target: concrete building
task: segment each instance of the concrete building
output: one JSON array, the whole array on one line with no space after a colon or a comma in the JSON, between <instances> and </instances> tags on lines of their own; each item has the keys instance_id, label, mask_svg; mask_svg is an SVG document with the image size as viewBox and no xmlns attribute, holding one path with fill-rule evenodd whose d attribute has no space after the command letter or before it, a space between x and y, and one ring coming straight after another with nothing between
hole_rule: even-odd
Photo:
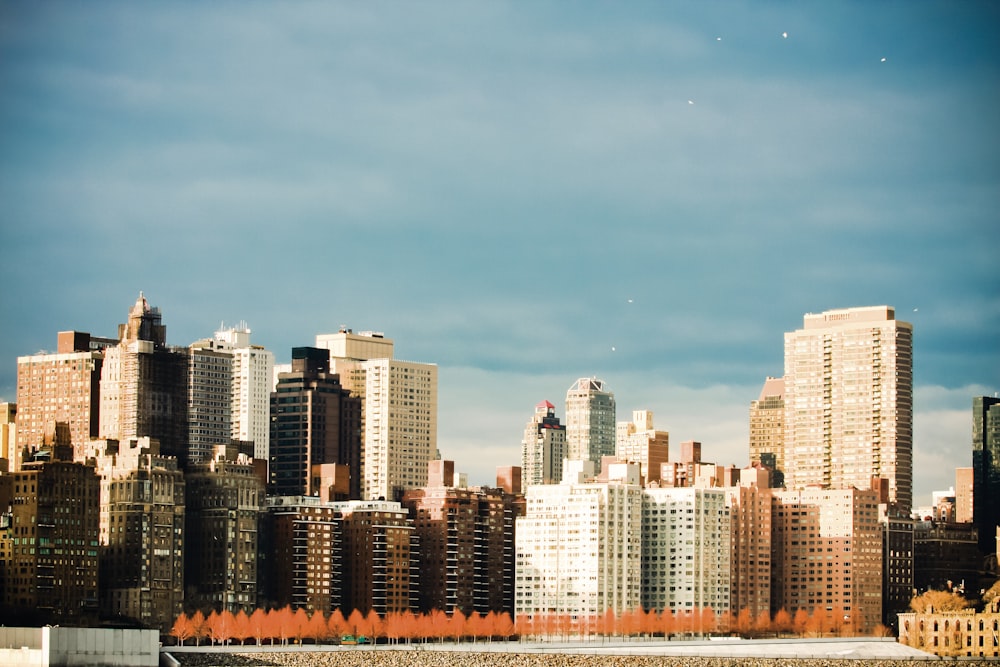
<instances>
[{"instance_id":1,"label":"concrete building","mask_svg":"<svg viewBox=\"0 0 1000 667\"><path fill-rule=\"evenodd\" d=\"M912 506L912 324L896 320L893 308L884 306L832 310L804 316L803 328L785 334L785 486L793 490L817 487L830 489L871 488L873 478L888 479L889 501L907 510Z\"/></svg>"},{"instance_id":2,"label":"concrete building","mask_svg":"<svg viewBox=\"0 0 1000 667\"><path fill-rule=\"evenodd\" d=\"M101 370L100 395L99 438L124 441L148 436L158 441L162 455L175 457L182 469L187 464L188 444L188 361L186 348L167 348L166 331L159 309L151 307L142 293L130 310L127 323L119 325L118 344L104 349L105 359Z\"/></svg>"},{"instance_id":3,"label":"concrete building","mask_svg":"<svg viewBox=\"0 0 1000 667\"><path fill-rule=\"evenodd\" d=\"M680 444L680 452L678 460L661 463L658 486L676 488L697 486L707 488L726 486L726 468L712 463L701 461L702 443L695 441L685 441Z\"/></svg>"},{"instance_id":4,"label":"concrete building","mask_svg":"<svg viewBox=\"0 0 1000 667\"><path fill-rule=\"evenodd\" d=\"M769 471L757 465L742 469L738 484L725 487L731 527L730 550L730 605L733 612L737 614L745 608L754 620L762 611L770 611L771 601L771 580L772 490L770 486Z\"/></svg>"},{"instance_id":5,"label":"concrete building","mask_svg":"<svg viewBox=\"0 0 1000 667\"><path fill-rule=\"evenodd\" d=\"M931 610L926 613L902 613L898 615L899 643L937 655L961 659L962 657L985 658L995 661L1000 655L1000 607L995 600L981 613L972 608L958 611L939 612Z\"/></svg>"},{"instance_id":6,"label":"concrete building","mask_svg":"<svg viewBox=\"0 0 1000 667\"><path fill-rule=\"evenodd\" d=\"M329 613L338 608L347 616L354 608L366 614L373 608L380 614L414 608L418 578L414 571L416 542L408 513L399 503L388 501L354 501L330 502L314 496L267 497L264 581L264 588L269 604Z\"/></svg>"},{"instance_id":7,"label":"concrete building","mask_svg":"<svg viewBox=\"0 0 1000 667\"><path fill-rule=\"evenodd\" d=\"M566 432L568 458L572 460L589 460L599 464L604 456L613 456L615 452L616 421L615 402L613 393L605 389L604 381L595 378L580 378L568 389L566 397Z\"/></svg>"},{"instance_id":8,"label":"concrete building","mask_svg":"<svg viewBox=\"0 0 1000 667\"><path fill-rule=\"evenodd\" d=\"M79 461L87 442L98 435L100 402L100 379L104 356L103 349L108 346L108 339L92 338L87 332L63 331L58 334L57 352L53 354L45 353L19 357L17 363L18 418L16 423L17 441L25 444L40 445L47 437L52 438L56 422L68 424L75 457ZM18 456L13 456L10 470L18 470Z\"/></svg>"},{"instance_id":9,"label":"concrete building","mask_svg":"<svg viewBox=\"0 0 1000 667\"><path fill-rule=\"evenodd\" d=\"M831 626L849 624L855 632L868 633L882 621L882 532L879 523L879 496L876 490L805 489L797 491L774 491L772 495L772 613L782 609L793 615L801 608L811 614L821 613Z\"/></svg>"},{"instance_id":10,"label":"concrete building","mask_svg":"<svg viewBox=\"0 0 1000 667\"><path fill-rule=\"evenodd\" d=\"M436 365L394 359L394 343L381 332L365 331L357 333L342 327L337 333L317 335L316 347L329 350L332 369L340 375L343 385L362 401L361 497L367 499L384 499L399 500L405 490L426 485L427 462L437 458L437 386L438 370Z\"/></svg>"},{"instance_id":11,"label":"concrete building","mask_svg":"<svg viewBox=\"0 0 1000 667\"><path fill-rule=\"evenodd\" d=\"M994 549L994 536L1000 523L1000 397L973 397L972 406L972 459L974 472L973 489L973 520L978 530L980 551L984 554L992 553Z\"/></svg>"},{"instance_id":12,"label":"concrete building","mask_svg":"<svg viewBox=\"0 0 1000 667\"><path fill-rule=\"evenodd\" d=\"M89 454L95 462L100 479L100 529L93 534L100 544L100 608L105 617L138 622L166 633L184 608L185 499L185 480L175 458L161 455L158 443L146 436L123 441L95 440L91 442Z\"/></svg>"},{"instance_id":13,"label":"concrete building","mask_svg":"<svg viewBox=\"0 0 1000 667\"><path fill-rule=\"evenodd\" d=\"M259 606L258 591L258 560L259 538L258 527L264 512L265 483L250 456L239 452L236 445L216 445L212 457L200 464L190 464L186 473L185 561L186 608L226 610L235 613L242 610L249 614Z\"/></svg>"},{"instance_id":14,"label":"concrete building","mask_svg":"<svg viewBox=\"0 0 1000 667\"><path fill-rule=\"evenodd\" d=\"M365 374L364 449L362 498L399 500L407 489L424 487L427 482L427 464L437 457L438 370L437 365L388 359L369 359L360 364Z\"/></svg>"},{"instance_id":15,"label":"concrete building","mask_svg":"<svg viewBox=\"0 0 1000 667\"><path fill-rule=\"evenodd\" d=\"M534 415L526 424L521 443L521 454L523 481L527 485L558 483L562 478L563 462L567 455L566 442L566 428L555 415L555 406L546 399L535 405Z\"/></svg>"},{"instance_id":16,"label":"concrete building","mask_svg":"<svg viewBox=\"0 0 1000 667\"><path fill-rule=\"evenodd\" d=\"M972 523L974 515L974 467L960 467L956 469L956 507L955 520L959 523Z\"/></svg>"},{"instance_id":17,"label":"concrete building","mask_svg":"<svg viewBox=\"0 0 1000 667\"><path fill-rule=\"evenodd\" d=\"M14 469L14 463L16 456L16 421L17 407L16 403L0 403L0 474L8 472Z\"/></svg>"},{"instance_id":18,"label":"concrete building","mask_svg":"<svg viewBox=\"0 0 1000 667\"><path fill-rule=\"evenodd\" d=\"M653 411L647 410L633 410L631 422L618 422L616 426L616 438L615 455L619 461L637 463L640 467L640 473L644 485L659 481L661 465L669 460L669 432L654 429Z\"/></svg>"},{"instance_id":19,"label":"concrete building","mask_svg":"<svg viewBox=\"0 0 1000 667\"><path fill-rule=\"evenodd\" d=\"M396 502L355 500L336 504L340 523L342 591L341 608L346 617L355 609L364 613L373 610L383 617L388 613L416 610L418 602L418 590L425 584L417 560L419 540L408 511Z\"/></svg>"},{"instance_id":20,"label":"concrete building","mask_svg":"<svg viewBox=\"0 0 1000 667\"><path fill-rule=\"evenodd\" d=\"M758 398L750 403L749 422L750 463L763 465L772 471L771 486L777 488L784 486L785 448L784 436L785 424L785 399L784 378L767 377Z\"/></svg>"},{"instance_id":21,"label":"concrete building","mask_svg":"<svg viewBox=\"0 0 1000 667\"><path fill-rule=\"evenodd\" d=\"M68 625L95 622L98 612L98 551L97 538L100 508L100 481L93 467L73 460L68 424L61 424L55 436L32 460L24 462L19 471L0 475L0 581L0 602L6 612L16 614L23 623Z\"/></svg>"},{"instance_id":22,"label":"concrete building","mask_svg":"<svg viewBox=\"0 0 1000 667\"><path fill-rule=\"evenodd\" d=\"M975 592L990 585L993 579L984 572L984 556L978 548L981 540L975 525L930 520L915 522L913 532L914 565L913 586L918 593L933 589L938 590L957 589Z\"/></svg>"},{"instance_id":23,"label":"concrete building","mask_svg":"<svg viewBox=\"0 0 1000 667\"><path fill-rule=\"evenodd\" d=\"M883 588L882 593L883 625L898 632L898 614L909 611L909 602L913 598L915 589L914 568L915 549L914 542L915 521L892 506L882 503L879 508L879 519L883 534Z\"/></svg>"},{"instance_id":24,"label":"concrete building","mask_svg":"<svg viewBox=\"0 0 1000 667\"><path fill-rule=\"evenodd\" d=\"M686 488L647 488L642 492L641 555L641 603L643 608L661 612L666 609L701 619L703 610L709 607L718 618L727 618L731 607L731 553L730 514L727 504L727 493L720 489Z\"/></svg>"},{"instance_id":25,"label":"concrete building","mask_svg":"<svg viewBox=\"0 0 1000 667\"><path fill-rule=\"evenodd\" d=\"M188 350L188 432L189 440L188 465L205 463L212 457L216 446L229 444L231 438L233 355L214 339L203 339L191 344Z\"/></svg>"},{"instance_id":26,"label":"concrete building","mask_svg":"<svg viewBox=\"0 0 1000 667\"><path fill-rule=\"evenodd\" d=\"M454 479L454 462L438 460L429 462L428 486L407 490L401 503L409 510L420 545L419 563L420 579L419 609L425 612L440 610L450 614L456 610L466 614L511 611L513 596L513 575L511 555L514 543L514 514L520 506L514 495L499 488L478 487L458 488L448 481Z\"/></svg>"},{"instance_id":27,"label":"concrete building","mask_svg":"<svg viewBox=\"0 0 1000 667\"><path fill-rule=\"evenodd\" d=\"M232 410L230 420L232 428L232 440L254 443L254 458L265 461L269 458L270 421L269 417L270 399L275 362L274 354L262 346L251 344L251 330L243 323L236 327L224 328L215 332L215 340L232 354Z\"/></svg>"},{"instance_id":28,"label":"concrete building","mask_svg":"<svg viewBox=\"0 0 1000 667\"><path fill-rule=\"evenodd\" d=\"M641 604L642 509L643 495L637 466L622 465L625 475L618 473L604 483L567 481L560 484L528 486L525 490L526 514L516 520L515 617L525 616L531 618L553 614L573 616L580 623L599 617L609 610L616 614L634 610Z\"/></svg>"},{"instance_id":29,"label":"concrete building","mask_svg":"<svg viewBox=\"0 0 1000 667\"><path fill-rule=\"evenodd\" d=\"M0 663L8 667L48 666L73 667L102 667L108 665L119 667L156 667L161 664L160 647L160 634L156 630L109 628L44 626L46 627L0 627Z\"/></svg>"},{"instance_id":30,"label":"concrete building","mask_svg":"<svg viewBox=\"0 0 1000 667\"><path fill-rule=\"evenodd\" d=\"M326 477L317 468L324 465L338 465L348 472L349 498L359 498L361 491L361 401L340 384L339 376L329 372L329 357L326 350L309 347L292 349L292 372L280 374L276 390L271 399L272 420L270 442L269 494L279 496L318 495L325 489L316 486L315 481Z\"/></svg>"}]
</instances>

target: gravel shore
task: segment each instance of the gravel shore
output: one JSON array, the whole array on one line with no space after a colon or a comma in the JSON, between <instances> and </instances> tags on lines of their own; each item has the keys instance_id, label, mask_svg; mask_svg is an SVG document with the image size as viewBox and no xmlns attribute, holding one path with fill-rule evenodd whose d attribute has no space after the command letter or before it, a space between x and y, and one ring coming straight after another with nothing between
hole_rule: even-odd
<instances>
[{"instance_id":1,"label":"gravel shore","mask_svg":"<svg viewBox=\"0 0 1000 667\"><path fill-rule=\"evenodd\" d=\"M254 653L228 654L186 653L174 655L184 667L731 667L735 665L750 667L858 667L863 663L864 667L929 667L926 661L896 660L782 659L697 657L631 656L625 657L594 655L491 653L413 651L385 651L285 653ZM963 666L975 663L963 661Z\"/></svg>"}]
</instances>

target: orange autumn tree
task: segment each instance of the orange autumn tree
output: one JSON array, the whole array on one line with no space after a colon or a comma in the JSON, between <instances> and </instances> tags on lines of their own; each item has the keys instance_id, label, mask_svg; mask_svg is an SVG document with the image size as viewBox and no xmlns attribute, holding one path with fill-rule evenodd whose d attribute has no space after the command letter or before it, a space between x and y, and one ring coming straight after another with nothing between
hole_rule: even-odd
<instances>
[{"instance_id":1,"label":"orange autumn tree","mask_svg":"<svg viewBox=\"0 0 1000 667\"><path fill-rule=\"evenodd\" d=\"M244 644L246 639L251 636L249 617L243 609L240 609L234 617L232 634L232 638L239 641L240 645Z\"/></svg>"},{"instance_id":2,"label":"orange autumn tree","mask_svg":"<svg viewBox=\"0 0 1000 667\"><path fill-rule=\"evenodd\" d=\"M330 635L338 640L340 639L342 635L347 634L347 623L342 613L339 608L332 612L328 620L328 628Z\"/></svg>"},{"instance_id":3,"label":"orange autumn tree","mask_svg":"<svg viewBox=\"0 0 1000 667\"><path fill-rule=\"evenodd\" d=\"M792 618L788 611L784 608L781 608L775 615L772 623L774 631L779 634L784 633L790 633L793 629L793 623Z\"/></svg>"},{"instance_id":4,"label":"orange autumn tree","mask_svg":"<svg viewBox=\"0 0 1000 667\"><path fill-rule=\"evenodd\" d=\"M248 636L253 637L259 647L266 635L267 619L267 613L262 609L258 607L249 617L249 631Z\"/></svg>"},{"instance_id":5,"label":"orange autumn tree","mask_svg":"<svg viewBox=\"0 0 1000 667\"><path fill-rule=\"evenodd\" d=\"M496 631L496 635L508 641L514 634L515 632L514 624L509 613L505 611L497 616Z\"/></svg>"},{"instance_id":6,"label":"orange autumn tree","mask_svg":"<svg viewBox=\"0 0 1000 667\"><path fill-rule=\"evenodd\" d=\"M449 628L449 619L446 613L442 610L438 609L433 609L428 616L428 628L426 636L429 638L438 639L440 643L448 636Z\"/></svg>"},{"instance_id":7,"label":"orange autumn tree","mask_svg":"<svg viewBox=\"0 0 1000 667\"><path fill-rule=\"evenodd\" d=\"M201 639L207 636L207 629L204 614L199 610L198 610L190 617L192 635L196 641L196 645L201 645Z\"/></svg>"},{"instance_id":8,"label":"orange autumn tree","mask_svg":"<svg viewBox=\"0 0 1000 667\"><path fill-rule=\"evenodd\" d=\"M809 622L809 613L803 608L798 608L795 613L792 622L792 626L794 633L801 637L805 635Z\"/></svg>"},{"instance_id":9,"label":"orange autumn tree","mask_svg":"<svg viewBox=\"0 0 1000 667\"><path fill-rule=\"evenodd\" d=\"M355 609L347 616L345 630L345 634L356 636L359 634L364 622L364 618L359 610Z\"/></svg>"},{"instance_id":10,"label":"orange autumn tree","mask_svg":"<svg viewBox=\"0 0 1000 667\"><path fill-rule=\"evenodd\" d=\"M768 609L762 609L754 620L753 625L753 631L756 637L767 634L773 631L773 623Z\"/></svg>"},{"instance_id":11,"label":"orange autumn tree","mask_svg":"<svg viewBox=\"0 0 1000 667\"><path fill-rule=\"evenodd\" d=\"M316 610L310 617L305 627L303 634L304 638L312 639L314 643L318 644L326 640L330 635L330 631L328 623L322 610Z\"/></svg>"},{"instance_id":12,"label":"orange autumn tree","mask_svg":"<svg viewBox=\"0 0 1000 667\"><path fill-rule=\"evenodd\" d=\"M464 636L466 632L466 618L462 611L456 608L452 613L449 623L448 635L456 641L460 641Z\"/></svg>"},{"instance_id":13,"label":"orange autumn tree","mask_svg":"<svg viewBox=\"0 0 1000 667\"><path fill-rule=\"evenodd\" d=\"M193 636L193 628L192 623L186 614L182 612L175 621L170 631L170 635L177 639L179 645L183 645L187 639Z\"/></svg>"},{"instance_id":14,"label":"orange autumn tree","mask_svg":"<svg viewBox=\"0 0 1000 667\"><path fill-rule=\"evenodd\" d=\"M384 622L378 613L372 608L365 617L366 635L370 637L374 643L376 642L378 637L384 635Z\"/></svg>"},{"instance_id":15,"label":"orange autumn tree","mask_svg":"<svg viewBox=\"0 0 1000 667\"><path fill-rule=\"evenodd\" d=\"M660 630L667 639L676 631L677 624L675 615L670 608L666 608L660 615L659 624Z\"/></svg>"}]
</instances>

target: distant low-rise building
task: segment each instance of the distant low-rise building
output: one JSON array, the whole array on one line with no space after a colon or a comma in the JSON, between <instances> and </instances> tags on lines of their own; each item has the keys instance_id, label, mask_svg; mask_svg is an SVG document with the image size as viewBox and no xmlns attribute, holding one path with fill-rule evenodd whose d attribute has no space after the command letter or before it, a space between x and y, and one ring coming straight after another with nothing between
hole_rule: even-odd
<instances>
[{"instance_id":1,"label":"distant low-rise building","mask_svg":"<svg viewBox=\"0 0 1000 667\"><path fill-rule=\"evenodd\" d=\"M926 613L902 613L898 615L898 640L902 644L941 656L962 657L1000 658L1000 606L994 601L982 613L972 609L944 612L930 611Z\"/></svg>"}]
</instances>

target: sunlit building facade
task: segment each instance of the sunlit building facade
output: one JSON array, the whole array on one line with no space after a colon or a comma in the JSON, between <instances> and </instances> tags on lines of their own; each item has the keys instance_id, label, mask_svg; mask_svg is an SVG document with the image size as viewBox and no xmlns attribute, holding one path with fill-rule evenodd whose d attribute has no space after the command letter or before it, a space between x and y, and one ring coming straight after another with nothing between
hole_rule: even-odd
<instances>
[{"instance_id":1,"label":"sunlit building facade","mask_svg":"<svg viewBox=\"0 0 1000 667\"><path fill-rule=\"evenodd\" d=\"M599 465L603 456L613 456L615 452L616 424L616 410L614 394L607 390L603 381L596 378L580 378L568 389L566 397L566 424L567 458L573 460L589 460Z\"/></svg>"},{"instance_id":2,"label":"sunlit building facade","mask_svg":"<svg viewBox=\"0 0 1000 667\"><path fill-rule=\"evenodd\" d=\"M566 444L566 428L555 415L555 406L546 399L536 404L534 414L526 425L521 443L522 457L522 480L526 485L558 483L562 479L563 462L567 455Z\"/></svg>"},{"instance_id":3,"label":"sunlit building facade","mask_svg":"<svg viewBox=\"0 0 1000 667\"><path fill-rule=\"evenodd\" d=\"M525 488L526 514L516 521L515 616L568 615L580 622L599 617L609 610L617 614L636 609L641 603L642 580L641 576L643 491L638 482L638 466L632 466L635 478L597 483L569 483L529 486Z\"/></svg>"},{"instance_id":4,"label":"sunlit building facade","mask_svg":"<svg viewBox=\"0 0 1000 667\"><path fill-rule=\"evenodd\" d=\"M883 306L833 310L804 316L803 328L785 334L785 484L790 490L817 487L832 489L872 489L873 479L888 479L890 502L907 509L912 506L912 325L895 319L894 308Z\"/></svg>"}]
</instances>

